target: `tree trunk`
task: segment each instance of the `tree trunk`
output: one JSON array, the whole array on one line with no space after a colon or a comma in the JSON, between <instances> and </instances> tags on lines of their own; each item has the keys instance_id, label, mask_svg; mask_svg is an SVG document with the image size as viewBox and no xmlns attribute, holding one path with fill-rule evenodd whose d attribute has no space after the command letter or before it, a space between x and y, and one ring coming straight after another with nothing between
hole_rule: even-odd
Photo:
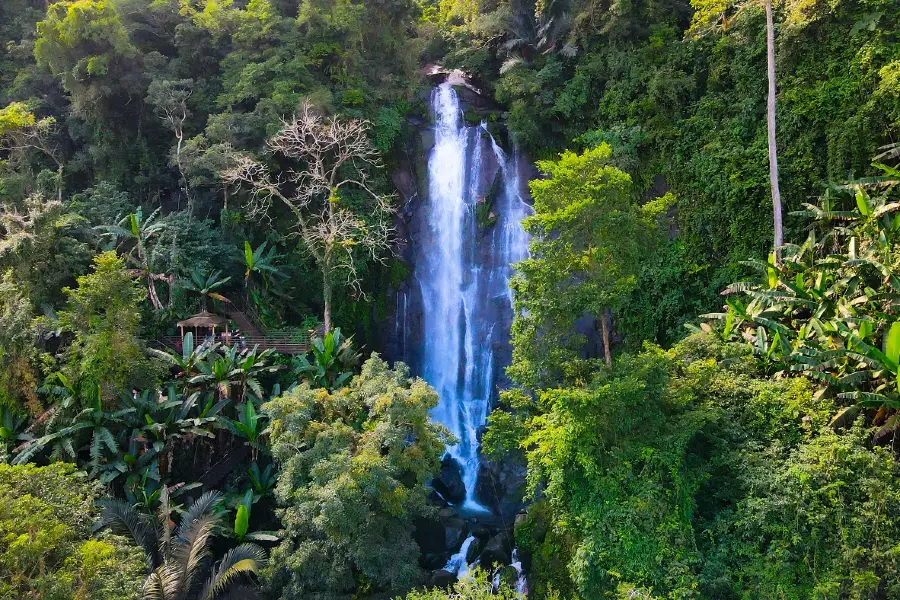
<instances>
[{"instance_id":1,"label":"tree trunk","mask_svg":"<svg viewBox=\"0 0 900 600\"><path fill-rule=\"evenodd\" d=\"M58 200L61 204L63 200L63 182L64 168L61 163L58 167Z\"/></svg>"},{"instance_id":2,"label":"tree trunk","mask_svg":"<svg viewBox=\"0 0 900 600\"><path fill-rule=\"evenodd\" d=\"M609 321L609 309L604 309L601 320L604 349L605 361L608 367L612 365L611 355Z\"/></svg>"},{"instance_id":3,"label":"tree trunk","mask_svg":"<svg viewBox=\"0 0 900 600\"><path fill-rule=\"evenodd\" d=\"M774 27L772 0L766 0L765 6L766 18L767 64L768 88L767 113L768 147L771 192L773 204L774 227L775 264L781 264L781 248L783 244L782 208L779 184L776 138L776 92L775 69Z\"/></svg>"},{"instance_id":4,"label":"tree trunk","mask_svg":"<svg viewBox=\"0 0 900 600\"><path fill-rule=\"evenodd\" d=\"M332 283L327 270L325 270L323 280L324 316L323 314L324 328L324 335L331 331L331 310L332 288Z\"/></svg>"}]
</instances>

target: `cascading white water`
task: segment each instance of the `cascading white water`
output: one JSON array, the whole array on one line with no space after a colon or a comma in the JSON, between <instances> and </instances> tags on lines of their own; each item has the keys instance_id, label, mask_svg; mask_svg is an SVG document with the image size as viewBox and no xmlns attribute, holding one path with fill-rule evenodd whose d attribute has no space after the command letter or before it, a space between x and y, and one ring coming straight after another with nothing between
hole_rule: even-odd
<instances>
[{"instance_id":1,"label":"cascading white water","mask_svg":"<svg viewBox=\"0 0 900 600\"><path fill-rule=\"evenodd\" d=\"M434 145L428 158L429 189L425 218L430 236L421 246L414 271L420 286L423 311L423 343L418 356L423 377L437 390L441 401L432 414L460 440L447 451L460 465L466 492L465 508L484 510L474 498L480 463L478 433L485 423L494 392L496 372L501 366L495 348L507 343L511 318L510 264L527 256L527 239L520 222L531 210L520 195L517 157L508 158L484 126L465 126L458 97L449 82L434 89L431 103L434 116ZM493 203L489 208L496 223L479 223L475 211L493 194ZM499 187L494 184L495 176L501 179Z\"/></svg>"},{"instance_id":2,"label":"cascading white water","mask_svg":"<svg viewBox=\"0 0 900 600\"><path fill-rule=\"evenodd\" d=\"M470 567L467 560L467 555L471 544L475 541L475 537L471 535L464 540L458 552L452 555L444 567L445 570L455 574L459 577L463 576L469 571Z\"/></svg>"}]
</instances>

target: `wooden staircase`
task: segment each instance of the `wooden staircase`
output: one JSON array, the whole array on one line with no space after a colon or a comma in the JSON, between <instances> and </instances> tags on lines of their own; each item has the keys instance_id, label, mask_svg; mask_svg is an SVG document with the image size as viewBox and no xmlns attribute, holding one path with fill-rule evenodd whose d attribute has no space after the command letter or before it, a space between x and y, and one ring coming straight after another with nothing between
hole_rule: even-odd
<instances>
[{"instance_id":1,"label":"wooden staircase","mask_svg":"<svg viewBox=\"0 0 900 600\"><path fill-rule=\"evenodd\" d=\"M243 334L253 337L264 337L266 332L263 331L264 326L258 325L252 320L243 311L238 309L233 303L227 303L224 308L223 311L237 326Z\"/></svg>"}]
</instances>

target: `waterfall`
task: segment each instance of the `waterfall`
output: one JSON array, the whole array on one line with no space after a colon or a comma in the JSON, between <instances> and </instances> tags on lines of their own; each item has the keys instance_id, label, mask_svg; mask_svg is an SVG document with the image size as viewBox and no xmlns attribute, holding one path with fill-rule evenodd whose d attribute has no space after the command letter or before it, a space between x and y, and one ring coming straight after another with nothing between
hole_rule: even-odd
<instances>
[{"instance_id":1,"label":"waterfall","mask_svg":"<svg viewBox=\"0 0 900 600\"><path fill-rule=\"evenodd\" d=\"M444 567L445 570L455 574L460 578L470 571L470 566L467 561L467 556L469 548L475 540L475 536L469 535L464 541L458 552L452 555Z\"/></svg>"},{"instance_id":2,"label":"waterfall","mask_svg":"<svg viewBox=\"0 0 900 600\"><path fill-rule=\"evenodd\" d=\"M448 455L458 462L466 490L465 507L471 510L485 510L475 499L479 466L479 431L484 427L496 390L496 378L508 360L509 325L511 320L510 264L527 256L527 238L520 223L530 210L521 193L517 152L508 157L483 125L465 125L458 97L451 84L445 83L432 90L434 144L428 156L428 197L424 207L424 239L419 242L413 274L420 287L422 311L422 340L418 348L407 350L403 331L403 354L418 353L405 359L418 367L423 377L437 390L440 400L432 415L452 432L459 442L447 449Z\"/></svg>"}]
</instances>

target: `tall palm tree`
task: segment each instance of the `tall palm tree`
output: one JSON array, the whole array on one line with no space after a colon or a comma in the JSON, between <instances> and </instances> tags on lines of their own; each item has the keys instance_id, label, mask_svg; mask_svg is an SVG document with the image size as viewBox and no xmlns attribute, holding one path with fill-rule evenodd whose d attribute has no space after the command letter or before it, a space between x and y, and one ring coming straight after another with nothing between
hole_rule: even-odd
<instances>
[{"instance_id":1,"label":"tall palm tree","mask_svg":"<svg viewBox=\"0 0 900 600\"><path fill-rule=\"evenodd\" d=\"M260 597L253 576L265 565L266 551L253 543L243 543L230 550L219 561L211 562L209 546L214 533L227 513L219 510L224 498L219 491L209 491L200 496L184 513L177 527L171 522L174 510L169 501L168 490L163 485L158 512L153 516L140 513L129 503L115 498L98 502L103 508L98 528L108 527L115 533L129 537L144 550L151 570L143 585L144 598L151 600L251 600Z\"/></svg>"},{"instance_id":2,"label":"tall palm tree","mask_svg":"<svg viewBox=\"0 0 900 600\"><path fill-rule=\"evenodd\" d=\"M767 103L767 131L771 195L773 204L774 238L775 265L780 264L781 260L782 247L784 243L783 237L782 208L779 180L776 137L776 91L775 68L774 27L772 0L765 0L768 92Z\"/></svg>"},{"instance_id":3,"label":"tall palm tree","mask_svg":"<svg viewBox=\"0 0 900 600\"><path fill-rule=\"evenodd\" d=\"M202 311L206 311L209 297L227 303L228 299L215 291L229 282L231 277L222 278L222 270L217 270L204 275L199 269L194 269L191 274L191 280L181 282L181 287L187 290L200 294Z\"/></svg>"},{"instance_id":4,"label":"tall palm tree","mask_svg":"<svg viewBox=\"0 0 900 600\"><path fill-rule=\"evenodd\" d=\"M245 240L243 258L245 269L245 301L249 302L249 290L252 276L255 274L262 278L264 286L268 289L270 276L278 278L286 278L286 276L276 263L282 256L278 254L275 247L270 247L266 253L268 242L264 242L254 250L248 241Z\"/></svg>"},{"instance_id":5,"label":"tall palm tree","mask_svg":"<svg viewBox=\"0 0 900 600\"><path fill-rule=\"evenodd\" d=\"M171 273L158 273L153 262L153 253L150 247L151 242L164 232L168 227L165 223L159 220L160 208L156 209L144 219L142 207L123 218L118 224L110 226L100 226L96 228L105 231L107 235L116 238L122 238L124 242L131 242L132 246L126 255L128 261L136 267L133 271L145 279L149 298L155 310L162 310L163 306L156 289L155 281L163 281L167 283L170 289L169 299L171 303L171 288L175 280Z\"/></svg>"}]
</instances>

